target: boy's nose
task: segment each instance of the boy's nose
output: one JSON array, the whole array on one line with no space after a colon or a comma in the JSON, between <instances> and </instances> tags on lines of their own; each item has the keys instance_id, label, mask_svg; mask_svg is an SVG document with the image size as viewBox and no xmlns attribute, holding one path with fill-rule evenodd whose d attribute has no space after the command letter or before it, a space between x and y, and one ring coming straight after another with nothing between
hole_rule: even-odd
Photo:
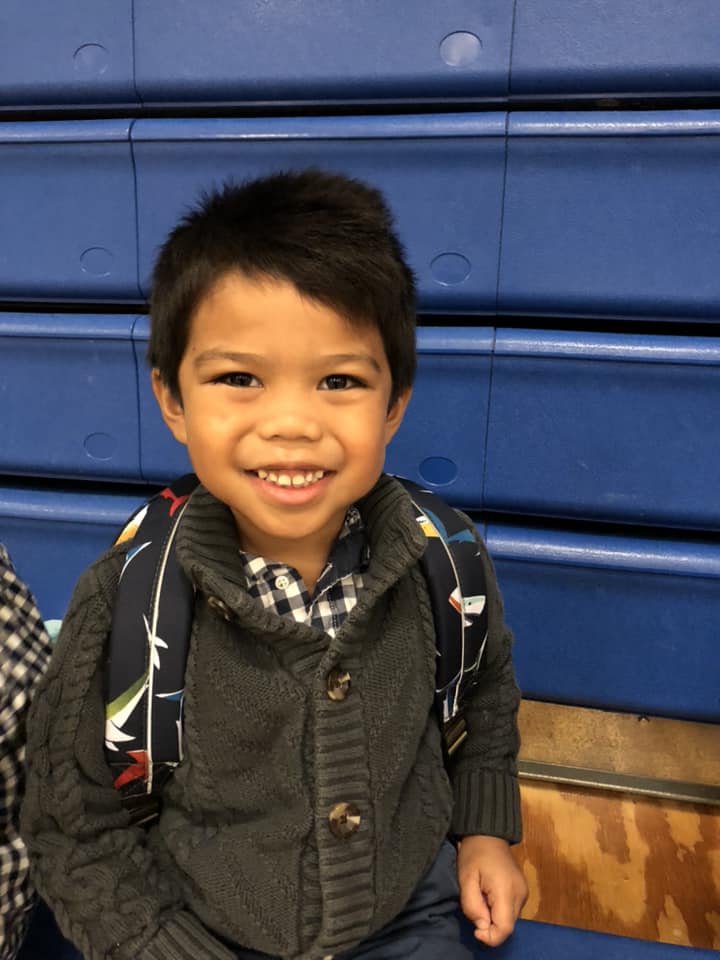
<instances>
[{"instance_id":1,"label":"boy's nose","mask_svg":"<svg viewBox=\"0 0 720 960\"><path fill-rule=\"evenodd\" d=\"M306 412L302 412L297 409L287 408L283 410L275 410L262 420L257 431L264 440L283 440L312 442L319 440L322 434L322 429L318 420Z\"/></svg>"}]
</instances>

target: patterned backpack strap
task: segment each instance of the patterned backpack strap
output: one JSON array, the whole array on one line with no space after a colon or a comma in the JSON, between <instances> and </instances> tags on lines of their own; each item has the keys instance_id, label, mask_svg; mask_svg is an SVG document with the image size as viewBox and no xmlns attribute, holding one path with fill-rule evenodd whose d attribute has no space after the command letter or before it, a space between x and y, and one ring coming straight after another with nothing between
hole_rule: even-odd
<instances>
[{"instance_id":1,"label":"patterned backpack strap","mask_svg":"<svg viewBox=\"0 0 720 960\"><path fill-rule=\"evenodd\" d=\"M436 678L436 706L441 722L447 755L452 755L467 735L462 710L469 691L476 682L481 668L487 640L488 621L486 603L486 581L473 528L454 510L434 494L403 478L398 478L410 496L417 511L416 518L428 540L421 564L428 585L432 606L438 656Z\"/></svg>"},{"instance_id":2,"label":"patterned backpack strap","mask_svg":"<svg viewBox=\"0 0 720 960\"><path fill-rule=\"evenodd\" d=\"M187 474L159 493L133 516L115 542L131 542L120 577L114 605L106 673L106 757L114 775L114 784L138 823L153 818L157 805L151 795L157 793L182 756L182 718L185 668L192 620L193 588L178 562L174 548L176 532L190 495L198 484L197 476Z\"/></svg>"}]
</instances>

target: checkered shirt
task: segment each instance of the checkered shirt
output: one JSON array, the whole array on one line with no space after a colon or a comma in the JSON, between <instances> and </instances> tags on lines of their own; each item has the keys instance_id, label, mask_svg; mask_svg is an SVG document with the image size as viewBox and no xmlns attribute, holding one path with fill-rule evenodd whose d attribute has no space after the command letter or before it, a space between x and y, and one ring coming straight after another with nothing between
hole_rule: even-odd
<instances>
[{"instance_id":1,"label":"checkered shirt","mask_svg":"<svg viewBox=\"0 0 720 960\"><path fill-rule=\"evenodd\" d=\"M250 594L261 602L266 609L299 622L309 624L333 637L357 602L358 594L363 585L362 571L368 566L369 551L361 518L356 507L350 506L343 527L331 550L327 563L317 582L314 595L310 596L301 577L295 569L282 563L270 562L263 558L240 551Z\"/></svg>"},{"instance_id":2,"label":"checkered shirt","mask_svg":"<svg viewBox=\"0 0 720 960\"><path fill-rule=\"evenodd\" d=\"M28 923L35 896L29 882L27 853L18 831L18 815L24 783L25 721L31 695L46 668L50 653L50 642L35 603L28 589L17 577L5 548L0 543L0 960L12 960L18 951Z\"/></svg>"}]
</instances>

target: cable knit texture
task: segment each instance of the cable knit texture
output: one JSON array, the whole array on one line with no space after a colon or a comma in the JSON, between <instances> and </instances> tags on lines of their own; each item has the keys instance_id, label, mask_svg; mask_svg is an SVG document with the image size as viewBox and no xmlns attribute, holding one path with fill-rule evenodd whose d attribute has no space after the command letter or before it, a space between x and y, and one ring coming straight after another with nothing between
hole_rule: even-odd
<instances>
[{"instance_id":1,"label":"cable knit texture","mask_svg":"<svg viewBox=\"0 0 720 960\"><path fill-rule=\"evenodd\" d=\"M148 831L129 826L103 756L103 660L123 548L112 549L81 577L29 724L29 775L22 827L33 857L35 883L55 912L63 932L78 945L87 960L229 960L233 956L219 937L278 957L311 960L346 950L389 922L403 907L449 830L457 834L483 833L519 840L520 816L515 772L517 692L510 657L510 642L490 560L482 546L489 593L489 663L466 711L470 735L447 771L433 708L435 649L430 602L417 562L426 545L406 493L397 482L384 476L359 505L370 541L371 559L360 599L334 638L266 611L247 594L231 512L201 487L193 496L178 530L177 556L198 590L186 674L184 760L165 789L160 821ZM327 819L334 804L352 802L360 812L360 827L346 839L335 837ZM328 698L325 677L337 665L351 673L350 694L340 701Z\"/></svg>"}]
</instances>

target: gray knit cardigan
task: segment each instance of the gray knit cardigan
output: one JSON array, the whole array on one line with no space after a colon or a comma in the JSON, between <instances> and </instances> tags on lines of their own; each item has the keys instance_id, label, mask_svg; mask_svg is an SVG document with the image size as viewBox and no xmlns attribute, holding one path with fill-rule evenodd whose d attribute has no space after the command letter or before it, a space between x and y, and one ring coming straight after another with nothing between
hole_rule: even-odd
<instances>
[{"instance_id":1,"label":"gray knit cardigan","mask_svg":"<svg viewBox=\"0 0 720 960\"><path fill-rule=\"evenodd\" d=\"M488 583L489 634L487 667L467 711L470 735L446 771L433 704L435 646L429 597L417 562L425 543L406 493L396 481L384 476L360 504L372 555L359 602L334 638L266 611L246 593L234 523L229 510L201 487L193 496L178 531L177 556L198 590L186 675L184 760L165 789L161 818L150 830L129 826L104 758L103 659L123 550L115 547L81 577L29 723L28 780L21 827L32 856L36 886L56 914L60 927L89 960L229 960L234 954L214 935L278 957L315 960L350 948L398 915L448 832L520 838L520 818L516 771L518 693L511 664L511 645L492 566L483 546L481 555ZM328 812L345 801L360 810L360 827L346 838L334 835ZM328 698L326 675L336 665L351 673L350 694L340 701Z\"/></svg>"}]
</instances>

